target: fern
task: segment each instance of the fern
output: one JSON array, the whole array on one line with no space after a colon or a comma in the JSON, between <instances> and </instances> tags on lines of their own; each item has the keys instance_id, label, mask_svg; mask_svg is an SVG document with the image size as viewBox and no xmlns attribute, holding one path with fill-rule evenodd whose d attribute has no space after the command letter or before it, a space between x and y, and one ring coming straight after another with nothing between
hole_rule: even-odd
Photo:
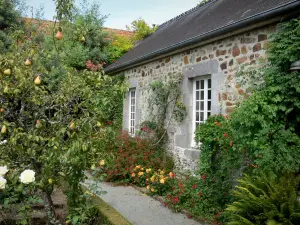
<instances>
[{"instance_id":1,"label":"fern","mask_svg":"<svg viewBox=\"0 0 300 225\"><path fill-rule=\"evenodd\" d=\"M228 225L244 225L248 224L263 225L293 225L300 224L300 206L298 189L300 178L298 175L290 174L286 174L279 179L277 178L270 178L265 175L257 176L244 175L243 179L238 180L239 184L233 192L233 195L237 200L227 207L227 210L229 214L229 220Z\"/></svg>"}]
</instances>

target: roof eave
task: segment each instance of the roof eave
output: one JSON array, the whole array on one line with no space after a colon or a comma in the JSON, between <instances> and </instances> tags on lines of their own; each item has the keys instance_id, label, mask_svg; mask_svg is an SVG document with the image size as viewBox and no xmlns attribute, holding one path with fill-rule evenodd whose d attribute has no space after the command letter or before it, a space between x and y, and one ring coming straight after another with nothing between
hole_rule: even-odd
<instances>
[{"instance_id":1,"label":"roof eave","mask_svg":"<svg viewBox=\"0 0 300 225\"><path fill-rule=\"evenodd\" d=\"M278 16L294 12L299 11L300 4L300 0L296 0L293 2L291 2L273 9L252 16L236 22L229 25L218 28L209 32L178 43L174 45L155 51L138 58L134 59L122 64L111 68L104 71L108 74L114 74L122 71L126 69L134 67L138 64L156 58L161 55L165 56L166 54L175 52L176 50L188 47L204 41L233 31L241 29L252 24L256 24L262 26L260 22L264 21L268 21L273 23L282 19ZM269 19L276 18L273 20Z\"/></svg>"}]
</instances>

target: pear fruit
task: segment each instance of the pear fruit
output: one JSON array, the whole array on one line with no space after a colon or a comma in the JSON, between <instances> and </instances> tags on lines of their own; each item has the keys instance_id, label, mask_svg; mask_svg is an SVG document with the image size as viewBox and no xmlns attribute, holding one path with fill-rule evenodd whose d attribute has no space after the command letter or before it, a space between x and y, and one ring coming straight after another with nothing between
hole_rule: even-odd
<instances>
[{"instance_id":1,"label":"pear fruit","mask_svg":"<svg viewBox=\"0 0 300 225\"><path fill-rule=\"evenodd\" d=\"M40 85L41 83L41 77L38 75L34 81L34 82L36 85Z\"/></svg>"},{"instance_id":2,"label":"pear fruit","mask_svg":"<svg viewBox=\"0 0 300 225\"><path fill-rule=\"evenodd\" d=\"M40 128L41 126L41 122L42 121L38 120L36 122L36 128Z\"/></svg>"},{"instance_id":3,"label":"pear fruit","mask_svg":"<svg viewBox=\"0 0 300 225\"><path fill-rule=\"evenodd\" d=\"M7 128L6 125L3 125L1 129L1 133L4 134L7 132Z\"/></svg>"},{"instance_id":4,"label":"pear fruit","mask_svg":"<svg viewBox=\"0 0 300 225\"><path fill-rule=\"evenodd\" d=\"M60 31L58 31L55 37L58 41L59 40L63 39L63 33Z\"/></svg>"},{"instance_id":5,"label":"pear fruit","mask_svg":"<svg viewBox=\"0 0 300 225\"><path fill-rule=\"evenodd\" d=\"M85 37L83 35L80 40L81 42L85 42Z\"/></svg>"},{"instance_id":6,"label":"pear fruit","mask_svg":"<svg viewBox=\"0 0 300 225\"><path fill-rule=\"evenodd\" d=\"M7 75L11 75L11 69L6 69L5 71L4 69L4 74Z\"/></svg>"},{"instance_id":7,"label":"pear fruit","mask_svg":"<svg viewBox=\"0 0 300 225\"><path fill-rule=\"evenodd\" d=\"M69 126L69 127L71 130L75 129L75 123L76 122L72 121Z\"/></svg>"},{"instance_id":8,"label":"pear fruit","mask_svg":"<svg viewBox=\"0 0 300 225\"><path fill-rule=\"evenodd\" d=\"M27 58L25 62L26 67L27 66L31 65L31 61Z\"/></svg>"},{"instance_id":9,"label":"pear fruit","mask_svg":"<svg viewBox=\"0 0 300 225\"><path fill-rule=\"evenodd\" d=\"M4 93L8 93L9 89L8 86L5 86L3 93L4 91Z\"/></svg>"},{"instance_id":10,"label":"pear fruit","mask_svg":"<svg viewBox=\"0 0 300 225\"><path fill-rule=\"evenodd\" d=\"M1 114L2 113L5 111L3 107L1 107L0 110Z\"/></svg>"},{"instance_id":11,"label":"pear fruit","mask_svg":"<svg viewBox=\"0 0 300 225\"><path fill-rule=\"evenodd\" d=\"M48 181L49 184L52 184L53 183L53 179L49 178Z\"/></svg>"}]
</instances>

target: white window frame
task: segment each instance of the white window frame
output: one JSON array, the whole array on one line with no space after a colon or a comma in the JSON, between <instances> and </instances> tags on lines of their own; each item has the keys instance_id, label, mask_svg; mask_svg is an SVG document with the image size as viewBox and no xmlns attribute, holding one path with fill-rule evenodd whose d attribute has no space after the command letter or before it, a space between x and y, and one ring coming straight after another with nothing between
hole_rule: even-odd
<instances>
[{"instance_id":1,"label":"white window frame","mask_svg":"<svg viewBox=\"0 0 300 225\"><path fill-rule=\"evenodd\" d=\"M198 147L198 146L194 139L195 138L196 124L199 125L203 123L207 120L208 116L212 115L212 80L211 75L207 75L203 76L197 77L193 79L193 107L192 128L192 147ZM200 92L199 93L198 99L197 97L198 93L196 92ZM199 82L199 86L197 86L197 82ZM209 85L209 79L210 81L210 88ZM209 90L210 92L210 99L209 96ZM209 106L209 101L210 103L210 109ZM203 98L202 96L201 94L203 94ZM202 117L201 115L202 112Z\"/></svg>"},{"instance_id":2,"label":"white window frame","mask_svg":"<svg viewBox=\"0 0 300 225\"><path fill-rule=\"evenodd\" d=\"M129 90L129 120L128 125L129 133L131 136L135 136L136 115L136 88L133 88Z\"/></svg>"}]
</instances>

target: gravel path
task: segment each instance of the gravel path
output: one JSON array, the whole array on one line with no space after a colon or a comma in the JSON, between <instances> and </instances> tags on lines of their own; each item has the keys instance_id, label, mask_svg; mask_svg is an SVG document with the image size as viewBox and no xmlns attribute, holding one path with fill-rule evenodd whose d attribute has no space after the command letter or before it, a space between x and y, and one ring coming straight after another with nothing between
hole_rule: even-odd
<instances>
[{"instance_id":1,"label":"gravel path","mask_svg":"<svg viewBox=\"0 0 300 225\"><path fill-rule=\"evenodd\" d=\"M121 214L130 222L135 225L202 225L182 214L173 212L167 208L163 207L161 203L148 196L129 186L112 186L107 183L103 182L98 184L98 190L106 191L108 193L98 196L102 199L107 203L114 208ZM90 183L91 185L91 181L84 183L87 187Z\"/></svg>"}]
</instances>

